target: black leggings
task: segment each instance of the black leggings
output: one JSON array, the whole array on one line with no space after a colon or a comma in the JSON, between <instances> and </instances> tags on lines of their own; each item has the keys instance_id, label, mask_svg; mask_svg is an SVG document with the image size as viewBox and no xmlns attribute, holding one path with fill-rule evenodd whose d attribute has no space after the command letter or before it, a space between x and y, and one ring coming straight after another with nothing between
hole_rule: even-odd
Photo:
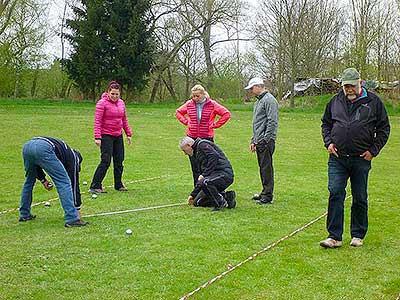
<instances>
[{"instance_id":1,"label":"black leggings","mask_svg":"<svg viewBox=\"0 0 400 300\"><path fill-rule=\"evenodd\" d=\"M123 187L122 180L123 167L124 155L124 149L123 136L113 136L103 134L101 142L101 161L96 170L93 177L92 182L90 187L93 189L98 189L102 188L102 182L111 163L111 158L113 158L114 178L114 188L118 190L119 188Z\"/></svg>"}]
</instances>

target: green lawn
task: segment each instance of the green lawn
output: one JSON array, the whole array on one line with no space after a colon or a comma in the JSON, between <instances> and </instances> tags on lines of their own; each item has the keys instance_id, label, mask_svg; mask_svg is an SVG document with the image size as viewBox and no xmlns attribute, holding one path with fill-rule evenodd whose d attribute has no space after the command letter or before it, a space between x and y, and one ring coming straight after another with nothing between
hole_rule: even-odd
<instances>
[{"instance_id":1,"label":"green lawn","mask_svg":"<svg viewBox=\"0 0 400 300\"><path fill-rule=\"evenodd\" d=\"M324 213L327 207L327 154L323 147L320 132L321 111L287 111L281 113L277 144L274 158L276 180L274 205L262 207L249 200L253 193L261 191L256 157L247 150L251 133L251 105L231 104L232 118L223 128L216 130L216 141L231 160L234 170L238 205L236 209L212 212L204 208L192 208L185 205L118 215L87 218L90 223L88 227L67 229L63 227L63 213L58 201L53 201L51 207L37 206L31 211L39 217L34 221L19 224L17 211L0 214L0 299L178 299L226 270L229 264L235 265L265 247ZM400 216L400 160L399 115L391 115L392 134L389 141L379 157L374 159L369 184L369 205L370 226L363 248L349 247L349 218L350 198L346 203L344 247L333 250L320 249L319 241L326 237L325 218L240 267L188 299L228 300L237 299L396 299L400 291L400 244L399 240ZM184 128L174 117L174 106L128 105L128 117L134 132L133 145L126 147L124 182L139 181L128 185L129 192L121 193L108 188L109 193L93 200L87 192L83 194L84 215L184 202L191 189L191 174L188 160L177 147L178 141L185 133ZM69 104L53 102L19 102L0 100L0 179L0 211L18 207L20 191L24 180L24 173L21 152L22 145L33 136L46 135L58 137L80 150L84 158L80 181L90 181L101 156L93 140L94 103ZM56 191L47 192L37 183L34 192L34 203L57 197ZM112 172L108 171L104 185L112 186ZM124 235L127 228L134 230L131 236ZM88 188L81 185L84 193Z\"/></svg>"}]
</instances>

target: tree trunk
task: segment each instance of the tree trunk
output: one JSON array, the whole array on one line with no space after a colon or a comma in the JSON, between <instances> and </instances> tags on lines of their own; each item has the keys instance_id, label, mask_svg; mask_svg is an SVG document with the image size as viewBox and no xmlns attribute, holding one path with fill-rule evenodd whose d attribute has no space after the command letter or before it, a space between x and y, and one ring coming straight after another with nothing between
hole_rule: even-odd
<instances>
[{"instance_id":1,"label":"tree trunk","mask_svg":"<svg viewBox=\"0 0 400 300\"><path fill-rule=\"evenodd\" d=\"M33 79L31 89L31 97L33 97L34 98L36 94L37 84L39 72L39 67L37 66L33 73Z\"/></svg>"},{"instance_id":2,"label":"tree trunk","mask_svg":"<svg viewBox=\"0 0 400 300\"><path fill-rule=\"evenodd\" d=\"M205 58L207 73L207 85L206 89L210 89L212 85L212 81L214 73L214 69L211 58L211 50L210 46L211 42L211 26L207 25L206 25L204 30L203 33L203 46L204 50Z\"/></svg>"},{"instance_id":3,"label":"tree trunk","mask_svg":"<svg viewBox=\"0 0 400 300\"><path fill-rule=\"evenodd\" d=\"M164 80L164 82L174 101L176 102L177 100L177 96L175 91L173 82L172 78L171 69L169 68L167 68L167 76L168 80Z\"/></svg>"},{"instance_id":4,"label":"tree trunk","mask_svg":"<svg viewBox=\"0 0 400 300\"><path fill-rule=\"evenodd\" d=\"M67 97L65 98L70 98L71 91L73 84L73 82L71 81L69 81L67 87L65 96Z\"/></svg>"},{"instance_id":5,"label":"tree trunk","mask_svg":"<svg viewBox=\"0 0 400 300\"><path fill-rule=\"evenodd\" d=\"M294 108L295 104L294 98L295 94L294 87L295 79L294 70L292 69L290 73L290 92L291 90L290 99L290 105L289 103L290 108Z\"/></svg>"},{"instance_id":6,"label":"tree trunk","mask_svg":"<svg viewBox=\"0 0 400 300\"><path fill-rule=\"evenodd\" d=\"M155 79L154 82L151 94L149 101L150 103L154 103L155 102L155 98L161 82L161 74L158 74Z\"/></svg>"},{"instance_id":7,"label":"tree trunk","mask_svg":"<svg viewBox=\"0 0 400 300\"><path fill-rule=\"evenodd\" d=\"M18 98L20 93L19 94L20 85L21 75L21 71L19 70L17 70L16 73L15 85L14 90L14 98Z\"/></svg>"}]
</instances>

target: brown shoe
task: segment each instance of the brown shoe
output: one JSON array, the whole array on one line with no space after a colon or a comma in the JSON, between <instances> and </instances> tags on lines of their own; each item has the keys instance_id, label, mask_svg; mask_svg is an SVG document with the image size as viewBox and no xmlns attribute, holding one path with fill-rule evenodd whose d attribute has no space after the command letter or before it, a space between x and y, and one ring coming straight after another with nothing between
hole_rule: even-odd
<instances>
[{"instance_id":1,"label":"brown shoe","mask_svg":"<svg viewBox=\"0 0 400 300\"><path fill-rule=\"evenodd\" d=\"M320 246L326 248L337 248L342 246L342 241L340 241L330 238L328 238L320 242Z\"/></svg>"},{"instance_id":2,"label":"brown shoe","mask_svg":"<svg viewBox=\"0 0 400 300\"><path fill-rule=\"evenodd\" d=\"M85 226L90 223L86 221L84 221L79 219L79 220L67 223L65 223L65 227L69 228L74 227L80 227Z\"/></svg>"},{"instance_id":3,"label":"brown shoe","mask_svg":"<svg viewBox=\"0 0 400 300\"><path fill-rule=\"evenodd\" d=\"M90 188L88 191L90 192L88 193L97 194L108 193L103 189L102 188L98 189Z\"/></svg>"},{"instance_id":4,"label":"brown shoe","mask_svg":"<svg viewBox=\"0 0 400 300\"><path fill-rule=\"evenodd\" d=\"M363 245L363 239L359 238L353 237L350 243L350 246L357 247L359 247Z\"/></svg>"}]
</instances>

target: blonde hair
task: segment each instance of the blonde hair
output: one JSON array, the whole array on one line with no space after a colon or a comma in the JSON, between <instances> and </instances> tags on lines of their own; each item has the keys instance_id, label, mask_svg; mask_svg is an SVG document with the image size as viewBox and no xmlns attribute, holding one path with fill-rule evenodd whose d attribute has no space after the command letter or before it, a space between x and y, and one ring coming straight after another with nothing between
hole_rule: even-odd
<instances>
[{"instance_id":1,"label":"blonde hair","mask_svg":"<svg viewBox=\"0 0 400 300\"><path fill-rule=\"evenodd\" d=\"M204 94L205 96L205 97L209 98L210 97L208 93L202 85L198 84L196 85L195 85L191 88L192 96L195 91L198 91Z\"/></svg>"}]
</instances>

